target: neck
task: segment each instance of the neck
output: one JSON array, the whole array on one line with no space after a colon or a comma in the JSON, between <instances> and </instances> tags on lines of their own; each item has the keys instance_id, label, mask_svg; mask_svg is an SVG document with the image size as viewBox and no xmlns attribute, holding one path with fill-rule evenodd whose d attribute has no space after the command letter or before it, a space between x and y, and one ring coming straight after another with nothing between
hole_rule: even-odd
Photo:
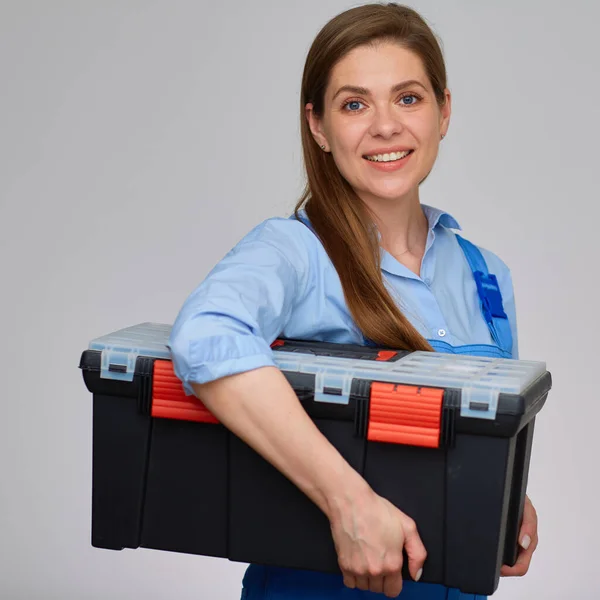
<instances>
[{"instance_id":1,"label":"neck","mask_svg":"<svg viewBox=\"0 0 600 600\"><path fill-rule=\"evenodd\" d=\"M427 219L423 211L417 194L410 196L397 201L389 200L373 202L365 202L373 215L374 222L381 236L380 246L396 257L406 254L410 254L416 257L424 255L429 226Z\"/></svg>"}]
</instances>

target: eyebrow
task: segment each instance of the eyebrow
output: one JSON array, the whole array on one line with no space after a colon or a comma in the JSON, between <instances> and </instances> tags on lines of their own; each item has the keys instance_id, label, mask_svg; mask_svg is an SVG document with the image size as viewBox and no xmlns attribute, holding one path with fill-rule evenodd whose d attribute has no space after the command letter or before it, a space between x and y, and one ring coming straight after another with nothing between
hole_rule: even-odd
<instances>
[{"instance_id":1,"label":"eyebrow","mask_svg":"<svg viewBox=\"0 0 600 600\"><path fill-rule=\"evenodd\" d=\"M361 95L367 96L372 93L366 88L358 86L344 85L336 92L332 99L333 101L341 92L349 92ZM390 91L391 93L395 93L401 91L401 90L414 85L418 85L425 90L427 89L422 83L416 80L408 80L397 84L392 87Z\"/></svg>"}]
</instances>

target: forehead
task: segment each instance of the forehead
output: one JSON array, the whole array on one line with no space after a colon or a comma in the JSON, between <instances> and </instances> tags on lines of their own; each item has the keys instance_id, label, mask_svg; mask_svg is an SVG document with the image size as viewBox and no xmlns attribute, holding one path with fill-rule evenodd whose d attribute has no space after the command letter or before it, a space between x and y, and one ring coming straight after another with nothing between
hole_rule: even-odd
<instances>
[{"instance_id":1,"label":"forehead","mask_svg":"<svg viewBox=\"0 0 600 600\"><path fill-rule=\"evenodd\" d=\"M341 59L332 70L327 93L333 95L337 89L343 85L353 85L367 88L375 93L379 90L387 92L394 85L404 80L413 79L419 81L428 88L430 87L421 59L413 52L395 43L387 42L366 46L361 46L354 49Z\"/></svg>"}]
</instances>

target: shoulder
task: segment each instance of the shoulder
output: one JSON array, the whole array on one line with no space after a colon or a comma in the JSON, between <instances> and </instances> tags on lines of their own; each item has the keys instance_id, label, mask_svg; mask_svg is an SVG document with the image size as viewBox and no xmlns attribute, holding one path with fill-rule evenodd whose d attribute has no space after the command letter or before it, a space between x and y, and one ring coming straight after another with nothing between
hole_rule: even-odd
<instances>
[{"instance_id":1,"label":"shoulder","mask_svg":"<svg viewBox=\"0 0 600 600\"><path fill-rule=\"evenodd\" d=\"M477 246L485 260L490 272L494 274L499 278L502 276L510 276L510 268L498 254L484 247L477 245Z\"/></svg>"},{"instance_id":2,"label":"shoulder","mask_svg":"<svg viewBox=\"0 0 600 600\"><path fill-rule=\"evenodd\" d=\"M258 243L267 244L284 251L303 251L310 245L311 237L314 237L311 231L301 222L292 217L271 217L254 226L239 242L238 246L247 244Z\"/></svg>"},{"instance_id":3,"label":"shoulder","mask_svg":"<svg viewBox=\"0 0 600 600\"><path fill-rule=\"evenodd\" d=\"M492 251L482 246L477 246L485 260L488 267L489 272L495 274L500 284L511 281L511 272L509 267L499 255Z\"/></svg>"},{"instance_id":4,"label":"shoulder","mask_svg":"<svg viewBox=\"0 0 600 600\"><path fill-rule=\"evenodd\" d=\"M460 225L453 215L444 210L424 204L422 204L422 208L429 222L430 228L435 228L448 241L452 240L458 244L459 240L459 236L480 251L487 264L489 271L497 275L510 273L509 269L505 262L496 254L490 250L479 245L470 240L468 235L463 235L462 229Z\"/></svg>"},{"instance_id":5,"label":"shoulder","mask_svg":"<svg viewBox=\"0 0 600 600\"><path fill-rule=\"evenodd\" d=\"M228 256L243 261L247 257L250 261L252 256L260 255L264 262L288 263L297 271L300 276L306 276L318 259L318 240L308 227L293 217L271 217L255 225L229 252Z\"/></svg>"},{"instance_id":6,"label":"shoulder","mask_svg":"<svg viewBox=\"0 0 600 600\"><path fill-rule=\"evenodd\" d=\"M478 246L487 264L489 272L496 276L501 293L505 301L511 301L514 297L514 288L511 270L507 264L495 253L487 249Z\"/></svg>"},{"instance_id":7,"label":"shoulder","mask_svg":"<svg viewBox=\"0 0 600 600\"><path fill-rule=\"evenodd\" d=\"M495 275L503 293L512 295L512 277L510 269L506 262L496 253L488 248L475 243L461 234L461 237L466 240L476 248L481 254L487 266L489 272ZM453 232L456 237L458 235Z\"/></svg>"}]
</instances>

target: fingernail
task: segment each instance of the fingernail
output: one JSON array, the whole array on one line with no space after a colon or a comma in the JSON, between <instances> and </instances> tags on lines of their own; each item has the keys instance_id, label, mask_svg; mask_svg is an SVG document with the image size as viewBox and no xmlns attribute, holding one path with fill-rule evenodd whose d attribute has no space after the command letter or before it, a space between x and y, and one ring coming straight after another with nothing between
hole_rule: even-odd
<instances>
[{"instance_id":1,"label":"fingernail","mask_svg":"<svg viewBox=\"0 0 600 600\"><path fill-rule=\"evenodd\" d=\"M422 575L424 569L420 568L417 573L415 579L415 581L419 581Z\"/></svg>"},{"instance_id":2,"label":"fingernail","mask_svg":"<svg viewBox=\"0 0 600 600\"><path fill-rule=\"evenodd\" d=\"M531 539L529 535L526 535L522 538L521 545L526 551L530 545L531 541Z\"/></svg>"}]
</instances>

